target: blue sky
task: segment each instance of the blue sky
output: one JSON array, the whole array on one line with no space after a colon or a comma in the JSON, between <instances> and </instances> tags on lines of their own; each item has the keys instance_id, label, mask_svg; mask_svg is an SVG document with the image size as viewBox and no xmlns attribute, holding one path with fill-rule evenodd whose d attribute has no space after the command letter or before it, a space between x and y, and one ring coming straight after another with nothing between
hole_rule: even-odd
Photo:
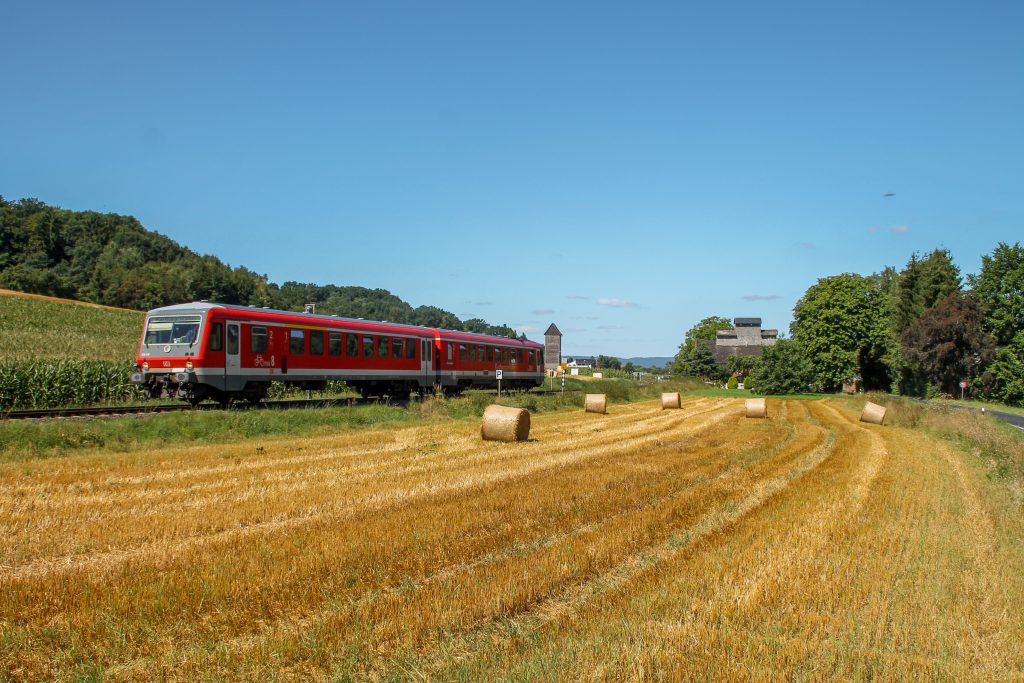
<instances>
[{"instance_id":1,"label":"blue sky","mask_svg":"<svg viewBox=\"0 0 1024 683\"><path fill-rule=\"evenodd\" d=\"M948 247L964 273L977 271L981 255L1024 236L1024 3L377 2L369 3L50 3L13 1L3 9L0 194L10 199L34 197L59 206L130 214L195 250L285 280L386 288L407 300L518 327L537 340L552 321L564 331L563 350L574 354L672 355L688 327L706 315L761 316L765 325L787 330L794 302L821 276L902 266L913 252Z\"/></svg>"}]
</instances>

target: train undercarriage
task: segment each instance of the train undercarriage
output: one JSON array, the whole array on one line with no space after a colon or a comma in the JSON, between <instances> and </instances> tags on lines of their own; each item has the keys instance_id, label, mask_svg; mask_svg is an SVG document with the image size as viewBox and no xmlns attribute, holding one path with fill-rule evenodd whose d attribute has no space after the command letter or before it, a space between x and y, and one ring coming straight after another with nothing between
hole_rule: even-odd
<instances>
[{"instance_id":1,"label":"train undercarriage","mask_svg":"<svg viewBox=\"0 0 1024 683\"><path fill-rule=\"evenodd\" d=\"M268 396L271 384L267 381L247 381L241 390L229 391L197 380L192 373L147 374L144 378L137 372L132 381L143 384L150 398L168 398L184 400L193 405L209 400L225 405L239 401L258 403ZM457 396L470 389L497 389L493 382L483 383L469 379L446 383L439 382L425 387L416 381L400 381L360 380L345 383L364 399L379 398L406 400L415 393L422 397L434 394ZM284 382L286 386L308 391L324 391L327 387L327 380L298 380ZM535 382L528 380L510 380L502 383L502 391L526 391L535 386Z\"/></svg>"}]
</instances>

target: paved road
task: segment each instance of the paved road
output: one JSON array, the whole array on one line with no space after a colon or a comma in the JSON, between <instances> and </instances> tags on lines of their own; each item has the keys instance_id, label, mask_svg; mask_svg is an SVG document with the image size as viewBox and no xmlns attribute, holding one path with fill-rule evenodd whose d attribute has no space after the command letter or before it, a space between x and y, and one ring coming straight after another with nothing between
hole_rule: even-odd
<instances>
[{"instance_id":1,"label":"paved road","mask_svg":"<svg viewBox=\"0 0 1024 683\"><path fill-rule=\"evenodd\" d=\"M985 414L990 415L1024 431L1024 415L994 410L985 409ZM980 413L983 409L972 406L963 406L954 404L950 406L962 410L969 410ZM945 403L942 405L950 405Z\"/></svg>"},{"instance_id":2,"label":"paved road","mask_svg":"<svg viewBox=\"0 0 1024 683\"><path fill-rule=\"evenodd\" d=\"M1009 413L998 411L986 410L986 414L990 414L995 417L1006 422L1019 429L1024 430L1024 415Z\"/></svg>"}]
</instances>

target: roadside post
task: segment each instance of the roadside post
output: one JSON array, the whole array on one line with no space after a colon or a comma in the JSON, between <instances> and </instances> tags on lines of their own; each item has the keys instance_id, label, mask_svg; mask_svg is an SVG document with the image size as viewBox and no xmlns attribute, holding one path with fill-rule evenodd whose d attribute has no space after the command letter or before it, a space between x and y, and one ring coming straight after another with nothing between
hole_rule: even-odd
<instances>
[{"instance_id":1,"label":"roadside post","mask_svg":"<svg viewBox=\"0 0 1024 683\"><path fill-rule=\"evenodd\" d=\"M965 390L968 386L968 381L966 380L961 380L959 384L959 385L961 389L961 400L964 400L965 396Z\"/></svg>"},{"instance_id":2,"label":"roadside post","mask_svg":"<svg viewBox=\"0 0 1024 683\"><path fill-rule=\"evenodd\" d=\"M561 382L561 393L564 394L565 380L566 372L564 368L562 369Z\"/></svg>"},{"instance_id":3,"label":"roadside post","mask_svg":"<svg viewBox=\"0 0 1024 683\"><path fill-rule=\"evenodd\" d=\"M498 398L501 394L501 383L503 372L501 369L496 369L496 377L498 385Z\"/></svg>"}]
</instances>

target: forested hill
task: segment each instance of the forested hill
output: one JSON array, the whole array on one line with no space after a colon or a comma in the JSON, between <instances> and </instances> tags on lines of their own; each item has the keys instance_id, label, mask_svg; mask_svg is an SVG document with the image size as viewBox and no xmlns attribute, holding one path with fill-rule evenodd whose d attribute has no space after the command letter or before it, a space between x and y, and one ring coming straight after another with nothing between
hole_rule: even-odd
<instances>
[{"instance_id":1,"label":"forested hill","mask_svg":"<svg viewBox=\"0 0 1024 683\"><path fill-rule=\"evenodd\" d=\"M460 320L456 315L431 305L414 308L387 290L352 286L322 285L289 282L279 285L244 267L232 268L213 256L197 254L165 236L145 228L134 217L85 211L72 211L46 205L36 199L6 200L0 195L0 288L70 298L118 307L145 310L159 306L201 300L299 310L307 303L317 303L317 312L516 337L514 330L506 325L493 326L480 319Z\"/></svg>"}]
</instances>

